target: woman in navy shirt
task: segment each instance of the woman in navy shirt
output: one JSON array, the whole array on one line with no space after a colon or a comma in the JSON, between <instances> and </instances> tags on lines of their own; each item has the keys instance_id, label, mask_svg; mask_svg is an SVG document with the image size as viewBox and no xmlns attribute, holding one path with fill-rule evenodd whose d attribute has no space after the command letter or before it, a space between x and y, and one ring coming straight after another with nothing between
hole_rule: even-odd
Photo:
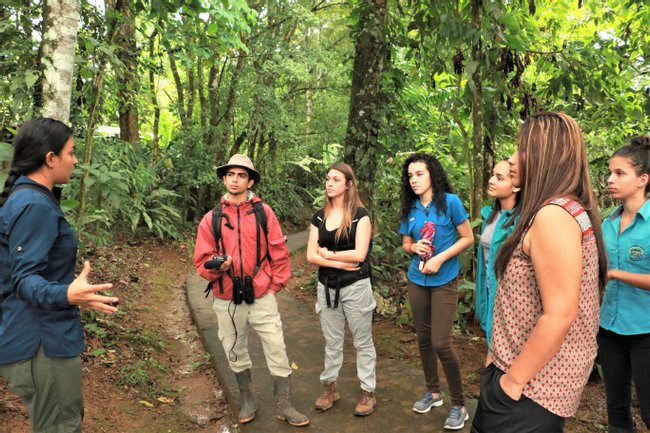
<instances>
[{"instance_id":1,"label":"woman in navy shirt","mask_svg":"<svg viewBox=\"0 0 650 433\"><path fill-rule=\"evenodd\" d=\"M650 136L634 137L631 143L615 152L609 163L608 190L612 198L621 200L622 204L603 222L603 235L609 263L607 286L601 307L600 330L598 338L599 346L599 359L602 367L607 398L609 433L634 432L635 428L631 413L631 384L634 380L643 422L650 428L650 337L650 321L647 316L650 309L650 201L648 195L650 188Z\"/></svg>"},{"instance_id":2,"label":"woman in navy shirt","mask_svg":"<svg viewBox=\"0 0 650 433\"><path fill-rule=\"evenodd\" d=\"M22 398L31 419L33 431L80 432L83 413L83 399L81 389L81 354L84 350L83 331L79 313L79 305L107 313L116 312L116 307L108 304L118 302L117 298L96 293L111 288L111 284L90 285L86 280L91 266L86 261L81 275L74 279L77 248L75 235L59 206L53 192L54 185L68 182L77 162L74 152L74 142L70 128L57 120L41 118L28 121L19 130L14 140L14 157L0 200L0 374L7 382L8 386Z\"/></svg>"},{"instance_id":3,"label":"woman in navy shirt","mask_svg":"<svg viewBox=\"0 0 650 433\"><path fill-rule=\"evenodd\" d=\"M441 363L451 392L452 408L443 428L454 430L462 429L469 416L465 408L459 363L451 346L451 336L458 296L458 278L460 267L458 256L461 252L473 245L473 236L466 212L458 196L454 195L446 175L435 156L423 153L412 154L405 162L402 173L401 192L402 207L400 232L403 240L402 249L412 257L408 273L408 292L427 389L422 398L414 404L413 411L423 413L443 404L437 368L438 358Z\"/></svg>"}]
</instances>

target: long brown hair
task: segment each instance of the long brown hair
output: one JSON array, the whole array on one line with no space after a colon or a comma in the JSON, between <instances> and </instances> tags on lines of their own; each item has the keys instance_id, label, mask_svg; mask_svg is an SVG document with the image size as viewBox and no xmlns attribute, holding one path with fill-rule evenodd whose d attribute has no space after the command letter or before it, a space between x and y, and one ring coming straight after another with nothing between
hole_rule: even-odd
<instances>
[{"instance_id":1,"label":"long brown hair","mask_svg":"<svg viewBox=\"0 0 650 433\"><path fill-rule=\"evenodd\" d=\"M348 237L350 232L353 218L358 208L363 207L363 203L360 200L356 184L356 178L352 169L347 163L335 163L330 166L327 171L335 170L341 172L345 177L347 189L343 196L343 215L342 222L337 230L334 240L338 243L343 233ZM325 201L324 214L326 218L333 207L332 199L325 194Z\"/></svg>"},{"instance_id":2,"label":"long brown hair","mask_svg":"<svg viewBox=\"0 0 650 433\"><path fill-rule=\"evenodd\" d=\"M518 146L520 165L520 185L522 189L519 204L515 211L515 215L520 215L520 219L512 233L500 248L495 261L495 270L499 278L503 277L506 267L528 224L545 201L555 197L570 196L582 205L589 216L597 242L599 261L599 276L601 290L606 285L607 259L602 236L600 213L590 178L585 143L579 127L575 120L563 113L543 112L531 116L521 126L518 137Z\"/></svg>"}]
</instances>

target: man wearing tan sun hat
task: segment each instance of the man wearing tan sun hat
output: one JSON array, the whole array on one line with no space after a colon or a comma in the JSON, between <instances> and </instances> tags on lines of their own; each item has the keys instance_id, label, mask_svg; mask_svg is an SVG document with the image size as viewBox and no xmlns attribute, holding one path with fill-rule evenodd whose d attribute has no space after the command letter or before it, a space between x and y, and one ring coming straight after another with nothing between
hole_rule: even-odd
<instances>
[{"instance_id":1,"label":"man wearing tan sun hat","mask_svg":"<svg viewBox=\"0 0 650 433\"><path fill-rule=\"evenodd\" d=\"M252 364L247 345L248 332L251 327L259 335L264 351L268 368L273 378L278 418L296 426L306 426L310 420L294 408L291 402L290 375L292 371L286 352L276 294L287 284L291 273L289 253L280 225L272 209L249 189L260 182L261 176L247 156L235 153L228 163L217 168L217 176L222 179L227 191L217 206L203 217L198 229L194 260L197 270L202 277L209 281L207 291L213 294L213 309L216 314L219 327L219 337L228 358L229 364L237 379L241 397L241 405L238 418L240 423L252 422L256 414L256 405L251 389L251 370Z\"/></svg>"}]
</instances>

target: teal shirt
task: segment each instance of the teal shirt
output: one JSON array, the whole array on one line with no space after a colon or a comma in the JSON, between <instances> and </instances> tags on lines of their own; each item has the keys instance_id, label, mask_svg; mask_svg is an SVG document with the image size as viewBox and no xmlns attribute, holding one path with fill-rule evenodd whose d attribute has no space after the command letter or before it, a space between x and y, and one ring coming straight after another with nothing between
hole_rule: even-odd
<instances>
[{"instance_id":1,"label":"teal shirt","mask_svg":"<svg viewBox=\"0 0 650 433\"><path fill-rule=\"evenodd\" d=\"M603 222L603 236L609 263L609 268L640 274L650 274L650 200L647 200L636 214L633 221L623 232L619 234L622 207L617 208L615 212ZM605 294L602 302L600 326L610 331L623 335L634 335L650 333L650 291L644 290L612 278L607 284Z\"/></svg>"},{"instance_id":2,"label":"teal shirt","mask_svg":"<svg viewBox=\"0 0 650 433\"><path fill-rule=\"evenodd\" d=\"M514 210L504 210L499 217L495 229L490 245L488 256L488 262L486 267L482 245L479 244L477 250L477 269L475 291L476 314L481 327L485 330L487 339L489 346L492 326L493 307L497 286L497 280L494 268L494 263L498 250L501 245L514 229L519 218L516 219L513 224L504 229L503 225L508 221ZM483 222L481 234L485 228L487 221L492 210L492 206L484 206L481 210Z\"/></svg>"}]
</instances>

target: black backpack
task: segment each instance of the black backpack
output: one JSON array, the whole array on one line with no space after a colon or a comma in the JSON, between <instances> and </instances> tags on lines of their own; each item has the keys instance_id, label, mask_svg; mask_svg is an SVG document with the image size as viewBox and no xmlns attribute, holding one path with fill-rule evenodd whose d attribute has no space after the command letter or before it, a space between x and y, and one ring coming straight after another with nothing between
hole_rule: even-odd
<instances>
[{"instance_id":1,"label":"black backpack","mask_svg":"<svg viewBox=\"0 0 650 433\"><path fill-rule=\"evenodd\" d=\"M257 274L261 265L265 259L270 260L268 249L268 235L267 218L262 201L253 202L253 207L246 214L255 213L256 223L256 262L253 277ZM219 243L221 242L221 250L225 255L225 244L221 235L222 223L222 219L226 217L226 222L225 226L230 229L234 229L234 226L232 226L228 215L224 214L222 205L220 203L212 209L212 230L218 252L220 247ZM264 233L267 244L267 251L265 256L261 258L260 231L261 229ZM210 281L205 290L205 297L208 297L214 281ZM220 293L223 293L222 276L217 280L219 284ZM228 273L231 278L233 277Z\"/></svg>"}]
</instances>

